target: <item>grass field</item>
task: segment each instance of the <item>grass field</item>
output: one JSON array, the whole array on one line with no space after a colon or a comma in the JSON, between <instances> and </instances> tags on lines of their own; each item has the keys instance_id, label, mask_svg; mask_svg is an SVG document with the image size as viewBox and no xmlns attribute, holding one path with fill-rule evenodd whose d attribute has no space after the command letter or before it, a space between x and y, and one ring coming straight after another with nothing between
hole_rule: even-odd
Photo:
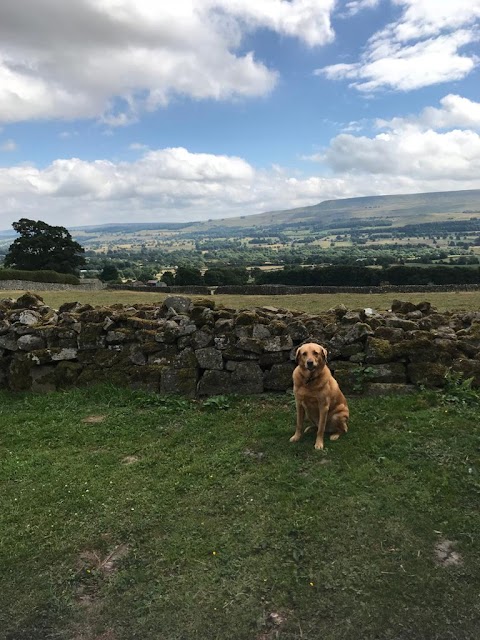
<instances>
[{"instance_id":1,"label":"grass field","mask_svg":"<svg viewBox=\"0 0 480 640\"><path fill-rule=\"evenodd\" d=\"M378 310L385 310L389 308L394 298L416 302L428 300L441 311L451 309L468 311L480 309L480 291L461 292L364 294L311 294L268 296L253 296L223 295L211 296L216 303L235 308L242 308L267 305L314 313L328 309L343 302L349 309L371 307ZM129 291L103 291L36 291L44 299L45 303L54 308L58 308L62 303L75 301L97 305L110 305L116 303L128 304L160 302L169 294ZM0 291L0 298L12 297L17 298L25 291ZM195 298L200 296L189 296Z\"/></svg>"},{"instance_id":2,"label":"grass field","mask_svg":"<svg viewBox=\"0 0 480 640\"><path fill-rule=\"evenodd\" d=\"M478 404L463 405L462 397L423 393L410 397L358 398L351 402L351 431L321 453L314 450L312 433L295 446L288 442L294 423L293 403L289 395L214 399L205 403L101 387L42 395L0 393L0 589L0 639L5 640L296 640L478 640L480 625L480 509Z\"/></svg>"}]
</instances>

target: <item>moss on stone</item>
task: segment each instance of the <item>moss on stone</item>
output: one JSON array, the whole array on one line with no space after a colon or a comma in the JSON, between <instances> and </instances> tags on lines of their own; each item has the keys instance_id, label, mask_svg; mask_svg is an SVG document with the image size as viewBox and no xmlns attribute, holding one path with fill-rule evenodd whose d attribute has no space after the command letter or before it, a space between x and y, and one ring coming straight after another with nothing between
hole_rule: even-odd
<instances>
[{"instance_id":1,"label":"moss on stone","mask_svg":"<svg viewBox=\"0 0 480 640\"><path fill-rule=\"evenodd\" d=\"M194 302L193 303L194 307L199 306L208 308L212 310L215 309L215 302L213 299L209 298L197 298L192 301Z\"/></svg>"},{"instance_id":2,"label":"moss on stone","mask_svg":"<svg viewBox=\"0 0 480 640\"><path fill-rule=\"evenodd\" d=\"M34 366L37 366L26 355L23 354L17 355L11 360L8 376L8 383L11 390L16 391L25 391L31 389L32 381L31 371Z\"/></svg>"},{"instance_id":3,"label":"moss on stone","mask_svg":"<svg viewBox=\"0 0 480 640\"><path fill-rule=\"evenodd\" d=\"M80 332L78 338L78 342L79 348L84 349L92 349L101 346L101 337L103 337L104 332L103 328L103 324L94 323L92 324L81 323Z\"/></svg>"},{"instance_id":4,"label":"moss on stone","mask_svg":"<svg viewBox=\"0 0 480 640\"><path fill-rule=\"evenodd\" d=\"M366 352L366 362L371 363L386 363L394 359L394 351L392 345L388 340L369 336L367 339Z\"/></svg>"},{"instance_id":5,"label":"moss on stone","mask_svg":"<svg viewBox=\"0 0 480 640\"><path fill-rule=\"evenodd\" d=\"M55 368L55 381L58 388L66 388L75 384L83 368L81 364L69 361L61 361Z\"/></svg>"},{"instance_id":6,"label":"moss on stone","mask_svg":"<svg viewBox=\"0 0 480 640\"><path fill-rule=\"evenodd\" d=\"M247 326L255 324L259 321L259 317L257 313L253 311L245 310L240 312L238 316L236 317L235 322L235 326Z\"/></svg>"},{"instance_id":7,"label":"moss on stone","mask_svg":"<svg viewBox=\"0 0 480 640\"><path fill-rule=\"evenodd\" d=\"M413 384L428 387L443 387L446 381L445 376L449 368L447 365L439 362L415 362L408 365L407 369L410 380Z\"/></svg>"}]
</instances>

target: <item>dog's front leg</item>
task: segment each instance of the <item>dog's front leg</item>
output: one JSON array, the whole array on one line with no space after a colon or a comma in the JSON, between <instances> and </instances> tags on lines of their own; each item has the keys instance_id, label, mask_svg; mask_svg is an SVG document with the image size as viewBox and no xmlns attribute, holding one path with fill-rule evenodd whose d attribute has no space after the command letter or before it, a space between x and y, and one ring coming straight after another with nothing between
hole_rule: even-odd
<instances>
[{"instance_id":1,"label":"dog's front leg","mask_svg":"<svg viewBox=\"0 0 480 640\"><path fill-rule=\"evenodd\" d=\"M323 403L319 403L319 412L318 421L317 434L315 444L315 449L319 450L323 450L324 446L324 435L328 414L329 408L328 404Z\"/></svg>"},{"instance_id":2,"label":"dog's front leg","mask_svg":"<svg viewBox=\"0 0 480 640\"><path fill-rule=\"evenodd\" d=\"M290 442L296 442L301 439L302 434L305 415L305 410L302 403L296 400L296 429L294 435L290 438Z\"/></svg>"}]
</instances>

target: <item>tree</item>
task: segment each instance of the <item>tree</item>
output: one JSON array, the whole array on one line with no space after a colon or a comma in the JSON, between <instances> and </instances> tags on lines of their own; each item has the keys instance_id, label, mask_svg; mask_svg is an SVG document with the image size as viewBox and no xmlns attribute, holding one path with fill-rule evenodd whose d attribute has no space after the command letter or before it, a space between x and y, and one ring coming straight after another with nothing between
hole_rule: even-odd
<instances>
[{"instance_id":1,"label":"tree","mask_svg":"<svg viewBox=\"0 0 480 640\"><path fill-rule=\"evenodd\" d=\"M248 271L244 268L218 268L213 267L205 272L204 279L205 284L213 286L222 285L245 285L248 281Z\"/></svg>"},{"instance_id":2,"label":"tree","mask_svg":"<svg viewBox=\"0 0 480 640\"><path fill-rule=\"evenodd\" d=\"M202 285L204 282L200 270L192 267L179 266L176 272L175 277L175 286L196 285Z\"/></svg>"},{"instance_id":3,"label":"tree","mask_svg":"<svg viewBox=\"0 0 480 640\"><path fill-rule=\"evenodd\" d=\"M174 284L174 276L173 272L169 271L165 271L162 275L160 279L161 281L166 283L168 287L169 286L173 286Z\"/></svg>"},{"instance_id":4,"label":"tree","mask_svg":"<svg viewBox=\"0 0 480 640\"><path fill-rule=\"evenodd\" d=\"M79 268L85 264L84 249L80 244L74 241L66 228L59 226L51 226L44 222L23 218L11 225L19 235L10 246L4 261L4 265L22 270L52 270L61 273L77 274Z\"/></svg>"},{"instance_id":5,"label":"tree","mask_svg":"<svg viewBox=\"0 0 480 640\"><path fill-rule=\"evenodd\" d=\"M103 281L112 281L119 280L119 273L115 265L106 263L108 264L104 264L103 268L99 275L99 279Z\"/></svg>"}]
</instances>

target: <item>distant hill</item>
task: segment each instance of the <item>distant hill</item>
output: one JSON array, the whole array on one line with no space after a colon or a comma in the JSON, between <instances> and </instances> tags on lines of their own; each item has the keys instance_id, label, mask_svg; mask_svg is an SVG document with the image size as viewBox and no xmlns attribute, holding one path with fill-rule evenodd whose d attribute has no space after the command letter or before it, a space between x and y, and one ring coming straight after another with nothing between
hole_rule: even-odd
<instances>
[{"instance_id":1,"label":"distant hill","mask_svg":"<svg viewBox=\"0 0 480 640\"><path fill-rule=\"evenodd\" d=\"M260 214L195 223L184 228L185 231L204 231L218 227L234 227L238 228L279 226L306 223L314 223L325 228L331 228L333 223L359 219L386 219L394 226L399 226L452 219L467 219L476 215L480 216L480 190L470 190L397 195L373 196L333 200L327 200L311 206L284 210L266 212Z\"/></svg>"},{"instance_id":2,"label":"distant hill","mask_svg":"<svg viewBox=\"0 0 480 640\"><path fill-rule=\"evenodd\" d=\"M120 242L139 244L154 240L162 242L167 238L209 237L231 237L248 235L248 230L253 229L266 235L288 229L304 228L317 231L335 229L347 231L349 227L370 226L382 226L395 227L452 221L468 220L473 217L480 217L480 189L401 195L388 195L329 200L310 206L231 218L186 223L156 222L115 223L71 228L72 236L85 246L115 245ZM12 230L0 231L0 245L7 244L8 239L15 235Z\"/></svg>"}]
</instances>

